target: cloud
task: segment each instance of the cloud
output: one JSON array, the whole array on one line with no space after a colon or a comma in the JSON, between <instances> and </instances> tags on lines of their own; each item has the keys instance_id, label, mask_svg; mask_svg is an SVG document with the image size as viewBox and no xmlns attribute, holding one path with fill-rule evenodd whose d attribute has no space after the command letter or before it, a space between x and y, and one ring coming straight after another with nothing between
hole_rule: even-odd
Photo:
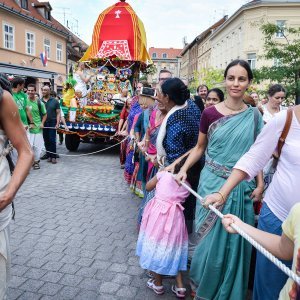
<instances>
[{"instance_id":1,"label":"cloud","mask_svg":"<svg viewBox=\"0 0 300 300\"><path fill-rule=\"evenodd\" d=\"M189 43L199 34L221 18L226 14L232 15L241 5L245 4L245 0L226 1L218 0L213 0L209 1L197 0L184 1L180 0L126 0L132 7L144 23L148 40L148 46L182 48L182 40L185 35ZM53 8L53 16L61 22L63 22L63 11L60 7L71 8L66 11L66 19L70 20L69 24L73 26L73 32L75 23L74 19L78 19L78 31L82 39L89 44L91 43L93 30L94 25L100 13L109 6L113 5L117 1L107 0L96 1L94 0L50 0Z\"/></svg>"}]
</instances>

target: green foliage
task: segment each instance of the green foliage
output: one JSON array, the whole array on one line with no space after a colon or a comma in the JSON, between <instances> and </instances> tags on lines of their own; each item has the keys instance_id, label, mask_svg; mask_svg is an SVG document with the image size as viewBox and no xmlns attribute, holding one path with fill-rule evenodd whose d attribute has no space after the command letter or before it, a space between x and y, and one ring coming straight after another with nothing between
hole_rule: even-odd
<instances>
[{"instance_id":1,"label":"green foliage","mask_svg":"<svg viewBox=\"0 0 300 300\"><path fill-rule=\"evenodd\" d=\"M300 102L300 28L288 27L283 27L269 23L261 25L261 29L264 36L264 48L265 52L264 57L269 60L277 60L278 62L277 66L267 67L263 67L260 69L254 71L255 82L259 83L265 80L269 80L271 82L283 84L287 89L289 94L293 99L297 98ZM283 38L276 38L276 33L280 32Z\"/></svg>"},{"instance_id":2,"label":"green foliage","mask_svg":"<svg viewBox=\"0 0 300 300\"><path fill-rule=\"evenodd\" d=\"M194 74L194 78L192 82L190 83L189 87L192 93L195 93L197 88L200 84L204 84L208 86L209 89L216 87L221 87L219 86L223 84L224 78L223 71L218 69L210 68L204 69L204 68L199 71L201 72L195 71Z\"/></svg>"},{"instance_id":3,"label":"green foliage","mask_svg":"<svg viewBox=\"0 0 300 300\"><path fill-rule=\"evenodd\" d=\"M146 69L141 72L145 75L154 75L157 71L157 66L156 68L155 64L151 64L149 65L148 65Z\"/></svg>"}]
</instances>

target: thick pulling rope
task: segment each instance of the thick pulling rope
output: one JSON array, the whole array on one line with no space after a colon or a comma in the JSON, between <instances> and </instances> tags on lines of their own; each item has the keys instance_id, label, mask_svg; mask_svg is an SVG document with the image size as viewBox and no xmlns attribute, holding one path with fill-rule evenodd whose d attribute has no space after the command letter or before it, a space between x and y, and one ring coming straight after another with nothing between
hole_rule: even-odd
<instances>
[{"instance_id":1,"label":"thick pulling rope","mask_svg":"<svg viewBox=\"0 0 300 300\"><path fill-rule=\"evenodd\" d=\"M265 256L289 277L293 280L299 285L300 285L300 277L291 270L286 266L278 259L274 256L267 250L263 247L247 234L239 227L235 224L233 223L229 225L235 230L253 246ZM187 183L181 182L182 186L185 188L197 198L203 206L203 198L186 184ZM219 218L223 219L224 215L217 209L214 206L210 205L207 207L216 214ZM173 175L174 179L177 176Z\"/></svg>"}]
</instances>

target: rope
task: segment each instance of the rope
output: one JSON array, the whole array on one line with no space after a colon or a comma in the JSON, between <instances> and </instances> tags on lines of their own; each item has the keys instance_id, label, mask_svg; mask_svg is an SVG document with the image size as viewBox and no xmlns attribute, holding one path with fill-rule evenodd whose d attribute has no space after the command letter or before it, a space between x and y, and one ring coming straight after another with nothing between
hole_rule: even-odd
<instances>
[{"instance_id":1,"label":"rope","mask_svg":"<svg viewBox=\"0 0 300 300\"><path fill-rule=\"evenodd\" d=\"M234 229L245 239L253 246L265 256L273 263L282 271L299 285L300 285L300 276L299 276L291 270L278 259L274 256L267 250L263 247L247 234L239 227L235 224L233 222L230 226ZM199 199L202 205L204 201L202 197L192 189L185 183L181 181L182 186L185 188L191 193L198 199ZM214 206L210 205L207 207L216 214L219 218L223 219L224 215L217 209ZM174 179L177 176L173 175Z\"/></svg>"},{"instance_id":2,"label":"rope","mask_svg":"<svg viewBox=\"0 0 300 300\"><path fill-rule=\"evenodd\" d=\"M100 153L115 147L119 145L127 139L127 137L124 138L124 139L117 143L106 148L98 150L99 151L96 151L88 153L74 155L66 154L62 154L49 151L48 151L45 149L42 150L46 150L47 153L55 154L56 155L58 154L59 156L72 157L77 157L93 155L99 153Z\"/></svg>"}]
</instances>

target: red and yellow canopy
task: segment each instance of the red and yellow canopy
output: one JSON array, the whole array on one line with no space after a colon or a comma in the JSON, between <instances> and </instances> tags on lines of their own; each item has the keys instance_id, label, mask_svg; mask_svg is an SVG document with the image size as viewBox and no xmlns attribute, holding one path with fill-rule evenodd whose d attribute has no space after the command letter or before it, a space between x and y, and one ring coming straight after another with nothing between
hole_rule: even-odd
<instances>
[{"instance_id":1,"label":"red and yellow canopy","mask_svg":"<svg viewBox=\"0 0 300 300\"><path fill-rule=\"evenodd\" d=\"M147 44L146 35L143 23L138 17L130 5L123 0L119 2L103 11L99 16L94 28L93 34L92 43L80 61L88 61L99 58L104 58L117 57L122 60L133 61L138 61L144 63L150 63L151 60L147 50Z\"/></svg>"}]
</instances>

